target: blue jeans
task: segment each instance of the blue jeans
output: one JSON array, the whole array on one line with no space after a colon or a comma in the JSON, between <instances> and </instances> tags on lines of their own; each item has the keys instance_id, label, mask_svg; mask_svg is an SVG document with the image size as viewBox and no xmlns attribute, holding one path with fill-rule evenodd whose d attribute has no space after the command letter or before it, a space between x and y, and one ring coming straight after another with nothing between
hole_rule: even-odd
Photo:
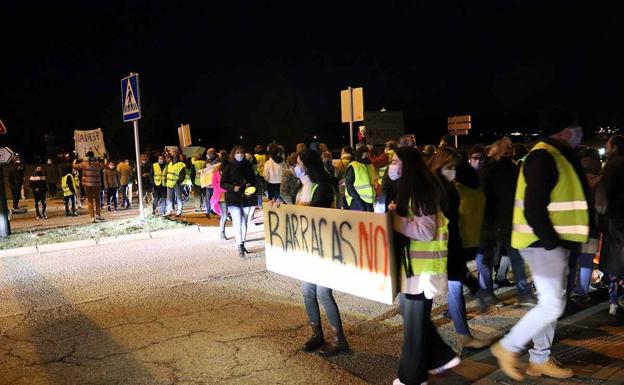
<instances>
[{"instance_id":1,"label":"blue jeans","mask_svg":"<svg viewBox=\"0 0 624 385\"><path fill-rule=\"evenodd\" d=\"M471 335L467 322L465 300L463 292L463 283L460 281L456 281L448 280L448 306L449 314L452 319L457 333L461 335Z\"/></svg>"},{"instance_id":2,"label":"blue jeans","mask_svg":"<svg viewBox=\"0 0 624 385\"><path fill-rule=\"evenodd\" d=\"M500 258L501 251L503 247L507 250L510 260L518 295L532 295L532 290L527 280L524 262L517 249L512 248L508 242L498 241L495 247L484 247L483 252L476 255L476 263L479 276L479 282L481 289L485 290L489 293L493 293L493 283L492 279L493 267Z\"/></svg>"},{"instance_id":3,"label":"blue jeans","mask_svg":"<svg viewBox=\"0 0 624 385\"><path fill-rule=\"evenodd\" d=\"M339 310L332 293L332 289L316 285L308 282L302 281L302 290L306 312L310 322L320 325L321 321L320 315L319 302L322 304L328 318L330 325L336 328L337 330L342 331L342 324Z\"/></svg>"},{"instance_id":4,"label":"blue jeans","mask_svg":"<svg viewBox=\"0 0 624 385\"><path fill-rule=\"evenodd\" d=\"M122 195L122 201L121 206L124 207L128 208L131 207L131 203L128 196L128 185L126 184L127 185L122 185L120 188Z\"/></svg>"},{"instance_id":5,"label":"blue jeans","mask_svg":"<svg viewBox=\"0 0 624 385\"><path fill-rule=\"evenodd\" d=\"M174 188L167 188L167 204L166 215L170 214L173 210L174 200L176 201L177 206L177 210L176 214L181 214L183 209L182 190L180 185L176 184Z\"/></svg>"},{"instance_id":6,"label":"blue jeans","mask_svg":"<svg viewBox=\"0 0 624 385\"><path fill-rule=\"evenodd\" d=\"M587 297L589 292L589 285L590 285L593 268L593 262L594 254L590 253L570 252L569 269L567 288L568 295L572 293L572 291L580 296ZM578 272L578 281L577 278L577 262L579 267Z\"/></svg>"},{"instance_id":7,"label":"blue jeans","mask_svg":"<svg viewBox=\"0 0 624 385\"><path fill-rule=\"evenodd\" d=\"M228 206L228 212L232 219L232 224L237 245L243 245L246 239L247 229L247 225L249 214L251 210L251 207Z\"/></svg>"},{"instance_id":8,"label":"blue jeans","mask_svg":"<svg viewBox=\"0 0 624 385\"><path fill-rule=\"evenodd\" d=\"M210 200L212 197L214 192L214 188L212 187L209 187L205 188L204 197L205 207L205 211L208 215L209 214L211 213L211 209Z\"/></svg>"},{"instance_id":9,"label":"blue jeans","mask_svg":"<svg viewBox=\"0 0 624 385\"><path fill-rule=\"evenodd\" d=\"M167 188L163 186L154 186L153 197L153 201L152 206L154 215L156 212L156 208L160 206L160 213L164 215L166 208Z\"/></svg>"}]
</instances>

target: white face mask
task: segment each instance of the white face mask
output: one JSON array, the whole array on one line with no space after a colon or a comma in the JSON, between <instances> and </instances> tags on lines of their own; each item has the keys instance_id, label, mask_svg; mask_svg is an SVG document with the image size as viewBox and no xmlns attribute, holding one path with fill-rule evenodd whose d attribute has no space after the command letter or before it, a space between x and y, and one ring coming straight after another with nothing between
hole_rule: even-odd
<instances>
[{"instance_id":1,"label":"white face mask","mask_svg":"<svg viewBox=\"0 0 624 385\"><path fill-rule=\"evenodd\" d=\"M442 175L449 181L451 181L455 180L456 176L456 171L455 169L451 169L444 167L441 170Z\"/></svg>"},{"instance_id":2,"label":"white face mask","mask_svg":"<svg viewBox=\"0 0 624 385\"><path fill-rule=\"evenodd\" d=\"M242 162L244 159L244 154L238 153L234 155L235 160L239 162Z\"/></svg>"},{"instance_id":3,"label":"white face mask","mask_svg":"<svg viewBox=\"0 0 624 385\"><path fill-rule=\"evenodd\" d=\"M398 164L391 164L388 168L388 176L390 180L394 181L398 180L401 176L402 169L401 168Z\"/></svg>"},{"instance_id":4,"label":"white face mask","mask_svg":"<svg viewBox=\"0 0 624 385\"><path fill-rule=\"evenodd\" d=\"M294 167L295 176L300 179L306 175L306 173L304 169L300 166L298 165Z\"/></svg>"}]
</instances>

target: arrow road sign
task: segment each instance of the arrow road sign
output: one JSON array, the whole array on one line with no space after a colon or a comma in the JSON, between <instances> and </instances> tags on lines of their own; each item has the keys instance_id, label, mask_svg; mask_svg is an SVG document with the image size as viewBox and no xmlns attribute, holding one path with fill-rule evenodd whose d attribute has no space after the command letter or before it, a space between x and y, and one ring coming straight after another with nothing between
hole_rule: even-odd
<instances>
[{"instance_id":1,"label":"arrow road sign","mask_svg":"<svg viewBox=\"0 0 624 385\"><path fill-rule=\"evenodd\" d=\"M10 148L6 147L0 147L0 165L9 164L13 158L14 154L12 150Z\"/></svg>"},{"instance_id":2,"label":"arrow road sign","mask_svg":"<svg viewBox=\"0 0 624 385\"><path fill-rule=\"evenodd\" d=\"M126 122L137 120L141 118L141 116L139 86L139 74L133 74L121 80L122 101L123 121Z\"/></svg>"}]
</instances>

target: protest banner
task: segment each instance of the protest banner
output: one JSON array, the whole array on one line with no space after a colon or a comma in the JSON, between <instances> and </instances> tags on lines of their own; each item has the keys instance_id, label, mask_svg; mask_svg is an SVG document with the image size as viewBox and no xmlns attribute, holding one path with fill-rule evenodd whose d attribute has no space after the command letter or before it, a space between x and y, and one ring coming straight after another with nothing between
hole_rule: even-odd
<instances>
[{"instance_id":1,"label":"protest banner","mask_svg":"<svg viewBox=\"0 0 624 385\"><path fill-rule=\"evenodd\" d=\"M392 304L397 293L398 282L394 259L390 218L388 214L381 214L290 205L273 206L270 202L265 202L263 206L264 214L266 262L267 270L334 289L387 304Z\"/></svg>"},{"instance_id":2,"label":"protest banner","mask_svg":"<svg viewBox=\"0 0 624 385\"><path fill-rule=\"evenodd\" d=\"M200 183L202 188L205 188L211 186L212 182L212 176L216 169L217 165L207 165L206 167L200 170Z\"/></svg>"},{"instance_id":3,"label":"protest banner","mask_svg":"<svg viewBox=\"0 0 624 385\"><path fill-rule=\"evenodd\" d=\"M106 151L102 130L99 128L94 130L75 130L74 132L75 150L78 158L82 160L87 152L92 151L96 158L104 158Z\"/></svg>"}]
</instances>

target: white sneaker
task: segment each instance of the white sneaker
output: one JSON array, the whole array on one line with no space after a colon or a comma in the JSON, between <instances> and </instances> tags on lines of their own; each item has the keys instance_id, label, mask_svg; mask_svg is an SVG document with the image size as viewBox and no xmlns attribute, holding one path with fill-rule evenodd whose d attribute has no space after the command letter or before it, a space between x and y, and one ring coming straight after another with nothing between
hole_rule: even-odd
<instances>
[{"instance_id":1,"label":"white sneaker","mask_svg":"<svg viewBox=\"0 0 624 385\"><path fill-rule=\"evenodd\" d=\"M429 374L435 375L440 374L448 370L457 366L461 363L461 361L459 357L454 357L454 358L442 366L439 367L431 370L429 370Z\"/></svg>"},{"instance_id":2,"label":"white sneaker","mask_svg":"<svg viewBox=\"0 0 624 385\"><path fill-rule=\"evenodd\" d=\"M399 378L396 378L395 380L394 378L393 385L405 385L405 384L401 382ZM422 385L428 385L428 382L424 382L422 383L420 384Z\"/></svg>"},{"instance_id":3,"label":"white sneaker","mask_svg":"<svg viewBox=\"0 0 624 385\"><path fill-rule=\"evenodd\" d=\"M609 315L617 315L618 304L610 304L609 309Z\"/></svg>"}]
</instances>

